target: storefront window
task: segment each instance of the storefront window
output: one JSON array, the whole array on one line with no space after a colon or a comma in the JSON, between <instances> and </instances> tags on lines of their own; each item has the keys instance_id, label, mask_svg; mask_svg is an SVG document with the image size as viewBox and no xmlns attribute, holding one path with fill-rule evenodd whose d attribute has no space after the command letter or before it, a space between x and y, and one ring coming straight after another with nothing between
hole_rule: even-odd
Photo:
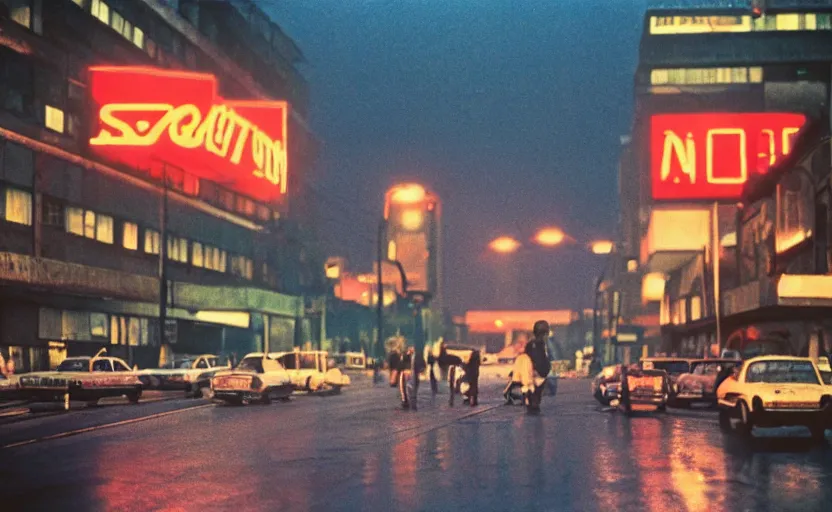
<instances>
[{"instance_id":1,"label":"storefront window","mask_svg":"<svg viewBox=\"0 0 832 512\"><path fill-rule=\"evenodd\" d=\"M799 245L813 235L812 231L814 216L814 199L811 185L808 181L808 177L801 173L794 172L784 178L777 187L777 224L776 243L777 253L781 253Z\"/></svg>"},{"instance_id":2,"label":"storefront window","mask_svg":"<svg viewBox=\"0 0 832 512\"><path fill-rule=\"evenodd\" d=\"M102 337L104 338L108 337L108 319L106 314L100 313L90 313L90 329L92 336L97 337Z\"/></svg>"},{"instance_id":3,"label":"storefront window","mask_svg":"<svg viewBox=\"0 0 832 512\"><path fill-rule=\"evenodd\" d=\"M66 231L76 235L83 236L84 232L84 213L82 209L73 207L68 207L66 210Z\"/></svg>"},{"instance_id":4,"label":"storefront window","mask_svg":"<svg viewBox=\"0 0 832 512\"><path fill-rule=\"evenodd\" d=\"M131 346L138 346L140 342L141 329L139 319L134 317L129 318L128 335L128 344Z\"/></svg>"}]
</instances>

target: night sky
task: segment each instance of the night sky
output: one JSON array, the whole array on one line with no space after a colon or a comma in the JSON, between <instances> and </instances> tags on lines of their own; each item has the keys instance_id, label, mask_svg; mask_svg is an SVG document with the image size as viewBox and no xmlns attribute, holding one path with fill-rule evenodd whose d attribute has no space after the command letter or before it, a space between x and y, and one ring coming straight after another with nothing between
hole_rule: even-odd
<instances>
[{"instance_id":1,"label":"night sky","mask_svg":"<svg viewBox=\"0 0 832 512\"><path fill-rule=\"evenodd\" d=\"M260 3L300 46L308 62L301 68L310 83L312 128L322 143L318 167L311 179L327 204L320 221L329 253L345 255L354 269L368 271L373 259L376 226L387 186L403 180L419 181L438 193L444 202L445 283L448 303L454 313L500 305L495 301L496 273L504 271L509 263L496 261L484 249L493 237L507 233L527 242L538 227L555 224L579 241L615 237L617 213L617 165L619 137L629 132L632 107L632 87L645 0L377 0L285 0ZM577 246L553 250L531 249L513 256L519 271L520 299L515 307L547 309L590 306L592 285L604 262Z\"/></svg>"}]
</instances>

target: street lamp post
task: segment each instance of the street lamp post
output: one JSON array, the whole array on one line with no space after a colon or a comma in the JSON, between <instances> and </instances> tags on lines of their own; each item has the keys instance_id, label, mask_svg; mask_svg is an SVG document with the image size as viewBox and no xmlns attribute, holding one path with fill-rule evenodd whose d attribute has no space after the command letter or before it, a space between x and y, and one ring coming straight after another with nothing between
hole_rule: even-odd
<instances>
[{"instance_id":1,"label":"street lamp post","mask_svg":"<svg viewBox=\"0 0 832 512\"><path fill-rule=\"evenodd\" d=\"M383 218L379 223L378 230L377 265L377 332L376 345L374 353L375 358L383 356L383 324L384 320L383 307L383 271L382 266L384 258L384 244L386 223Z\"/></svg>"}]
</instances>

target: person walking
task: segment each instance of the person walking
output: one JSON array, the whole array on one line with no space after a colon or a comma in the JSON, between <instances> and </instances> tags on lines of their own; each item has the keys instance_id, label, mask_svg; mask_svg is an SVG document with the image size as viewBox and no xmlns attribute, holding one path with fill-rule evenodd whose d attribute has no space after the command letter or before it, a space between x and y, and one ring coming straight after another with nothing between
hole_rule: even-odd
<instances>
[{"instance_id":1,"label":"person walking","mask_svg":"<svg viewBox=\"0 0 832 512\"><path fill-rule=\"evenodd\" d=\"M474 350L471 355L468 363L464 366L465 370L465 378L468 385L467 401L471 407L478 406L478 384L481 361L481 355L479 350Z\"/></svg>"},{"instance_id":2,"label":"person walking","mask_svg":"<svg viewBox=\"0 0 832 512\"><path fill-rule=\"evenodd\" d=\"M540 409L540 404L545 383L545 380L551 371L551 364L547 353L546 340L550 333L550 325L544 320L538 320L533 327L533 338L526 345L524 353L530 357L534 372L534 382L533 389L527 393L528 412L537 413Z\"/></svg>"}]
</instances>

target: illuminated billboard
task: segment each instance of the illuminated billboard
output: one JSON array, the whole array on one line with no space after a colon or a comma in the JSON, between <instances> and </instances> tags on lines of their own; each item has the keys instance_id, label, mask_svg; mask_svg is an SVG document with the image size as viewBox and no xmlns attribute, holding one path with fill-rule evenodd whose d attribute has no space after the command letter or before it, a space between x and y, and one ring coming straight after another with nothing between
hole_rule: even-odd
<instances>
[{"instance_id":1,"label":"illuminated billboard","mask_svg":"<svg viewBox=\"0 0 832 512\"><path fill-rule=\"evenodd\" d=\"M287 192L287 134L288 104L283 101L234 101L221 98L217 92L217 81L214 75L136 67L92 67L89 71L89 90L93 112L89 145L91 152L105 160L149 172L155 167L166 164L176 167L194 176L207 179L261 201L271 203L279 201Z\"/></svg>"},{"instance_id":2,"label":"illuminated billboard","mask_svg":"<svg viewBox=\"0 0 832 512\"><path fill-rule=\"evenodd\" d=\"M764 174L792 148L796 134L806 122L805 115L786 113L697 113L693 114L663 114L651 116L650 136L652 198L658 200L733 200L739 198L744 184L751 174Z\"/></svg>"},{"instance_id":3,"label":"illuminated billboard","mask_svg":"<svg viewBox=\"0 0 832 512\"><path fill-rule=\"evenodd\" d=\"M432 247L435 252L438 244L438 198L419 184L407 183L392 187L386 194L385 207L385 217L387 221L388 253L392 245L395 258L403 266L408 282L408 290L412 292L430 292L434 294L439 271L437 255L431 253Z\"/></svg>"}]
</instances>

